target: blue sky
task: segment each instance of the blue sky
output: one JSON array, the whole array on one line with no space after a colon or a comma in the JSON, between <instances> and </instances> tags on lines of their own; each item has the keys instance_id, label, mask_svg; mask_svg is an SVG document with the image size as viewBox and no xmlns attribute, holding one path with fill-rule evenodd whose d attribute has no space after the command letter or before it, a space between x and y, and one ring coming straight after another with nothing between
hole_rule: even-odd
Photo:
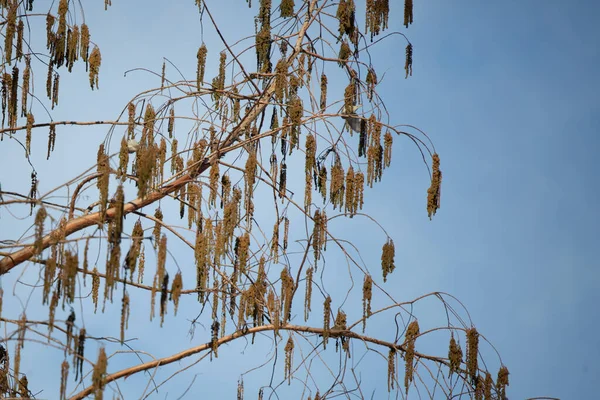
<instances>
[{"instance_id":1,"label":"blue sky","mask_svg":"<svg viewBox=\"0 0 600 400\"><path fill-rule=\"evenodd\" d=\"M545 396L564 398L593 398L600 354L599 322L600 282L599 262L593 251L600 238L597 178L593 163L599 148L600 108L598 100L600 85L596 71L600 59L597 24L598 6L588 1L416 2L414 24L406 31L402 25L400 4L391 3L390 29L405 32L414 45L413 77L404 80L403 42L394 36L373 50L374 63L384 80L378 89L395 123L413 124L429 133L440 156L443 173L442 205L432 222L427 218L425 204L428 175L415 148L408 140L396 139L392 167L385 171L383 182L366 193L366 211L380 221L396 243L396 270L385 287L405 301L432 291L443 291L457 296L468 309L475 326L496 347L510 373L509 399ZM83 70L60 82L64 93L54 119L113 119L137 92L160 84L159 78L138 71L123 77L124 70L143 66L159 72L164 56L174 63L189 80L195 76L195 52L201 42L197 11L191 1L173 3L146 1L143 7L116 1L106 14L101 3L86 5L86 19L103 55L99 92L89 92ZM42 192L54 186L61 177L70 178L94 164L97 145L106 136L106 129L60 128L55 153L48 162L40 158ZM264 357L259 350L224 348L218 361L198 365L195 393L205 393L206 380L227 384L233 397L237 378L222 378L231 367L249 368ZM356 218L344 225L333 222L331 229L363 248L362 257L376 264L384 235L363 220ZM140 305L141 313L130 326L131 337L139 337L139 347L163 345L155 353L170 354L164 338L185 337L189 324L168 325L149 336L145 330L147 305ZM234 0L227 6L209 5L228 40L236 40L242 20L250 28L256 5L249 11L242 0ZM29 169L0 174L3 190L28 183ZM218 39L206 23L203 37L214 57L206 76L214 76ZM118 327L118 314L85 319L88 331L109 324ZM0 237L13 239L17 224L5 213L0 214ZM0 147L2 167L22 158L6 139ZM17 274L1 277L6 304L17 304L7 298ZM382 379L369 372L384 366L375 358L362 367L369 379ZM147 378L139 377L122 382L124 393L128 385L145 385ZM197 311L193 307L180 309L180 318L192 319ZM34 151L45 155L45 136L34 142ZM432 306L423 305L424 318L438 316ZM67 92L78 93L77 101L68 101ZM384 386L373 398L387 397ZM134 358L122 360L123 365L135 362ZM207 336L208 327L196 334Z\"/></svg>"}]
</instances>

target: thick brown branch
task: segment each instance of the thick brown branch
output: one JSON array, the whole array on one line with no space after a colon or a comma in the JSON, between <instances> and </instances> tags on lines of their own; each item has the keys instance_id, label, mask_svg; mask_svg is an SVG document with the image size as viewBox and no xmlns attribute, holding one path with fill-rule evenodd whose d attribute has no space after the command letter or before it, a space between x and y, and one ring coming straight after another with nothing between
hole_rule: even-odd
<instances>
[{"instance_id":1,"label":"thick brown branch","mask_svg":"<svg viewBox=\"0 0 600 400\"><path fill-rule=\"evenodd\" d=\"M134 366L108 375L105 380L105 385L118 379L127 377L136 373L152 369L175 362L212 348L213 344L208 342L173 355ZM405 351L402 345L377 339L347 330L337 330L333 329L329 331L329 337L341 337L352 338L403 352ZM275 330L275 325L265 325L237 331L233 334L222 337L217 342L219 346L244 336L256 333ZM323 328L315 328L306 326L290 325L284 325L277 329L284 330L322 335L324 330ZM94 390L94 386L90 386L70 398L70 400L80 400L91 394ZM447 360L440 358L418 353L415 352L415 356L421 358L447 365Z\"/></svg>"}]
</instances>

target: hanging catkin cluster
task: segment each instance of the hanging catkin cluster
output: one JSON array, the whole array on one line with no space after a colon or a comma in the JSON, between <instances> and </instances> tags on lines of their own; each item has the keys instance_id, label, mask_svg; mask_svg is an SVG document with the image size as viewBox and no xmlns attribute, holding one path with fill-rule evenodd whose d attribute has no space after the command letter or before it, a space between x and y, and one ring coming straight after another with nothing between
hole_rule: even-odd
<instances>
[{"instance_id":1,"label":"hanging catkin cluster","mask_svg":"<svg viewBox=\"0 0 600 400\"><path fill-rule=\"evenodd\" d=\"M370 33L372 41L375 35L376 36L380 34L380 32L384 30L388 27L389 7L389 0L367 0L366 5L366 26L365 31Z\"/></svg>"},{"instance_id":2,"label":"hanging catkin cluster","mask_svg":"<svg viewBox=\"0 0 600 400\"><path fill-rule=\"evenodd\" d=\"M281 298L283 313L283 323L284 325L288 322L291 317L291 311L293 296L294 286L294 282L292 277L289 272L288 268L284 268L281 273L280 277L281 281Z\"/></svg>"},{"instance_id":3,"label":"hanging catkin cluster","mask_svg":"<svg viewBox=\"0 0 600 400\"><path fill-rule=\"evenodd\" d=\"M312 244L314 252L315 261L315 265L321 257L321 252L326 249L327 235L327 218L325 210L316 210L313 217L314 225L312 239Z\"/></svg>"},{"instance_id":4,"label":"hanging catkin cluster","mask_svg":"<svg viewBox=\"0 0 600 400\"><path fill-rule=\"evenodd\" d=\"M367 150L367 182L370 188L372 187L374 182L380 181L381 179L383 168L383 148L381 145L381 135L382 125L376 118L374 114L369 118L368 125L368 130L369 146Z\"/></svg>"},{"instance_id":5,"label":"hanging catkin cluster","mask_svg":"<svg viewBox=\"0 0 600 400\"><path fill-rule=\"evenodd\" d=\"M306 141L305 164L305 188L304 207L306 212L310 214L310 206L312 202L312 191L313 177L316 173L317 169L316 164L316 145L317 145L315 137L312 135L308 135Z\"/></svg>"},{"instance_id":6,"label":"hanging catkin cluster","mask_svg":"<svg viewBox=\"0 0 600 400\"><path fill-rule=\"evenodd\" d=\"M460 366L462 362L463 355L462 350L459 343L457 343L454 337L453 333L450 340L448 356L450 363L449 369L450 374L455 373L460 373Z\"/></svg>"},{"instance_id":7,"label":"hanging catkin cluster","mask_svg":"<svg viewBox=\"0 0 600 400\"><path fill-rule=\"evenodd\" d=\"M345 175L343 166L338 156L331 169L330 184L330 201L333 206L334 210L338 207L342 209L344 201L345 193Z\"/></svg>"},{"instance_id":8,"label":"hanging catkin cluster","mask_svg":"<svg viewBox=\"0 0 600 400\"><path fill-rule=\"evenodd\" d=\"M373 283L372 279L370 275L365 275L362 292L363 294L363 334L366 327L366 319L371 315L371 311L372 289Z\"/></svg>"},{"instance_id":9,"label":"hanging catkin cluster","mask_svg":"<svg viewBox=\"0 0 600 400\"><path fill-rule=\"evenodd\" d=\"M349 214L351 218L358 210L362 209L364 202L364 174L360 171L355 173L353 168L351 165L346 174L345 193L345 212Z\"/></svg>"},{"instance_id":10,"label":"hanging catkin cluster","mask_svg":"<svg viewBox=\"0 0 600 400\"><path fill-rule=\"evenodd\" d=\"M389 349L388 356L387 374L388 380L388 392L390 392L394 389L394 385L396 372L396 353L395 349L391 348Z\"/></svg>"},{"instance_id":11,"label":"hanging catkin cluster","mask_svg":"<svg viewBox=\"0 0 600 400\"><path fill-rule=\"evenodd\" d=\"M284 378L288 380L288 385L291 384L292 367L293 363L293 359L294 341L290 335L287 342L284 350L285 354L284 373Z\"/></svg>"},{"instance_id":12,"label":"hanging catkin cluster","mask_svg":"<svg viewBox=\"0 0 600 400\"><path fill-rule=\"evenodd\" d=\"M271 39L271 27L270 23L271 9L271 0L260 0L260 4L259 13L256 20L260 23L260 29L255 38L256 42L257 66L257 70L262 73L266 73L271 72L270 52L272 40Z\"/></svg>"},{"instance_id":13,"label":"hanging catkin cluster","mask_svg":"<svg viewBox=\"0 0 600 400\"><path fill-rule=\"evenodd\" d=\"M442 173L440 169L440 159L437 153L434 153L432 157L432 174L431 185L427 191L428 195L427 202L427 209L429 218L436 214L436 210L440 208L441 187L442 177Z\"/></svg>"},{"instance_id":14,"label":"hanging catkin cluster","mask_svg":"<svg viewBox=\"0 0 600 400\"><path fill-rule=\"evenodd\" d=\"M340 0L339 4L337 9L336 16L339 22L339 28L338 26L339 34L338 39L341 39L343 35L347 35L351 41L356 45L358 36L355 27L355 5L353 0Z\"/></svg>"},{"instance_id":15,"label":"hanging catkin cluster","mask_svg":"<svg viewBox=\"0 0 600 400\"><path fill-rule=\"evenodd\" d=\"M406 338L405 369L405 379L404 384L407 395L408 389L410 385L413 380L414 366L415 344L416 339L419 334L419 326L418 321L414 320L408 326L406 333Z\"/></svg>"},{"instance_id":16,"label":"hanging catkin cluster","mask_svg":"<svg viewBox=\"0 0 600 400\"><path fill-rule=\"evenodd\" d=\"M382 257L381 255L383 277L385 282L387 279L387 275L392 273L395 268L394 262L395 252L395 247L393 241L389 237L382 249Z\"/></svg>"},{"instance_id":17,"label":"hanging catkin cluster","mask_svg":"<svg viewBox=\"0 0 600 400\"><path fill-rule=\"evenodd\" d=\"M478 373L478 354L479 334L475 327L466 329L467 343L466 358L467 374L471 377L471 381L474 383L476 382Z\"/></svg>"}]
</instances>

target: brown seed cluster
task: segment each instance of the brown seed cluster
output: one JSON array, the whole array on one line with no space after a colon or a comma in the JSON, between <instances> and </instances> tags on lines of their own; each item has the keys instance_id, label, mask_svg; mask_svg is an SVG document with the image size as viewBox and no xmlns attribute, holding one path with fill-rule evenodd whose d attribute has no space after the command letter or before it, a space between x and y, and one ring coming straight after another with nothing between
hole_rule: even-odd
<instances>
[{"instance_id":1,"label":"brown seed cluster","mask_svg":"<svg viewBox=\"0 0 600 400\"><path fill-rule=\"evenodd\" d=\"M372 279L370 275L365 275L362 292L363 294L363 334L366 327L366 319L371 315L371 311L372 289L373 283Z\"/></svg>"},{"instance_id":2,"label":"brown seed cluster","mask_svg":"<svg viewBox=\"0 0 600 400\"><path fill-rule=\"evenodd\" d=\"M367 149L367 183L369 187L373 187L373 183L381 180L383 168L383 148L381 145L381 135L382 125L376 118L374 114L372 114L368 122L368 130L367 134L369 139L369 145Z\"/></svg>"},{"instance_id":3,"label":"brown seed cluster","mask_svg":"<svg viewBox=\"0 0 600 400\"><path fill-rule=\"evenodd\" d=\"M408 326L406 333L406 340L405 344L406 348L405 359L405 379L404 383L406 394L408 393L409 386L413 380L414 368L415 346L415 341L419 334L419 325L417 320L413 320Z\"/></svg>"},{"instance_id":4,"label":"brown seed cluster","mask_svg":"<svg viewBox=\"0 0 600 400\"><path fill-rule=\"evenodd\" d=\"M328 82L327 77L324 73L321 75L320 88L320 108L321 112L325 111L327 107L327 88Z\"/></svg>"},{"instance_id":5,"label":"brown seed cluster","mask_svg":"<svg viewBox=\"0 0 600 400\"><path fill-rule=\"evenodd\" d=\"M437 153L434 153L432 159L432 167L433 171L432 175L431 184L427 191L428 195L427 202L427 209L430 220L432 217L440 207L442 173L440 169L440 159Z\"/></svg>"},{"instance_id":6,"label":"brown seed cluster","mask_svg":"<svg viewBox=\"0 0 600 400\"><path fill-rule=\"evenodd\" d=\"M327 235L327 218L325 210L316 210L313 219L314 223L312 239L312 244L314 252L315 262L316 267L317 262L321 257L321 253L326 249Z\"/></svg>"},{"instance_id":7,"label":"brown seed cluster","mask_svg":"<svg viewBox=\"0 0 600 400\"><path fill-rule=\"evenodd\" d=\"M97 361L93 369L92 378L92 382L95 398L97 400L102 400L104 391L106 374L107 366L107 358L104 347L100 347L99 353Z\"/></svg>"},{"instance_id":8,"label":"brown seed cluster","mask_svg":"<svg viewBox=\"0 0 600 400\"><path fill-rule=\"evenodd\" d=\"M460 345L456 341L452 333L450 341L448 356L450 363L450 374L455 373L460 373L460 366L462 362L463 357L463 353Z\"/></svg>"},{"instance_id":9,"label":"brown seed cluster","mask_svg":"<svg viewBox=\"0 0 600 400\"><path fill-rule=\"evenodd\" d=\"M285 354L284 371L284 378L288 380L288 385L291 384L292 367L293 363L293 359L294 341L290 335L287 342L284 350Z\"/></svg>"},{"instance_id":10,"label":"brown seed cluster","mask_svg":"<svg viewBox=\"0 0 600 400\"><path fill-rule=\"evenodd\" d=\"M396 379L395 377L396 373L396 353L395 349L391 348L389 349L388 356L387 374L388 380L387 379L388 385L388 392L392 392L390 391L394 389L394 383Z\"/></svg>"},{"instance_id":11,"label":"brown seed cluster","mask_svg":"<svg viewBox=\"0 0 600 400\"><path fill-rule=\"evenodd\" d=\"M478 354L479 334L476 329L473 327L466 330L467 342L466 358L467 372L471 379L473 383L476 382L478 373Z\"/></svg>"},{"instance_id":12,"label":"brown seed cluster","mask_svg":"<svg viewBox=\"0 0 600 400\"><path fill-rule=\"evenodd\" d=\"M323 345L325 350L328 341L330 330L331 306L331 297L327 296L326 300L325 298L323 309L324 307L324 317L323 321L324 325L323 332Z\"/></svg>"},{"instance_id":13,"label":"brown seed cluster","mask_svg":"<svg viewBox=\"0 0 600 400\"><path fill-rule=\"evenodd\" d=\"M385 283L387 279L387 275L392 273L395 268L394 262L395 252L395 247L393 242L391 238L388 238L382 249L382 257L381 255L383 277Z\"/></svg>"},{"instance_id":14,"label":"brown seed cluster","mask_svg":"<svg viewBox=\"0 0 600 400\"><path fill-rule=\"evenodd\" d=\"M334 163L331 170L330 185L330 201L335 211L338 206L341 211L343 206L345 195L345 175L343 167L339 156Z\"/></svg>"},{"instance_id":15,"label":"brown seed cluster","mask_svg":"<svg viewBox=\"0 0 600 400\"><path fill-rule=\"evenodd\" d=\"M509 384L509 372L506 366L502 366L499 370L496 383L496 390L499 398L502 399L506 398L506 388Z\"/></svg>"},{"instance_id":16,"label":"brown seed cluster","mask_svg":"<svg viewBox=\"0 0 600 400\"><path fill-rule=\"evenodd\" d=\"M370 33L372 42L374 36L379 35L381 31L385 30L388 26L389 8L389 0L366 0L366 24L365 31Z\"/></svg>"},{"instance_id":17,"label":"brown seed cluster","mask_svg":"<svg viewBox=\"0 0 600 400\"><path fill-rule=\"evenodd\" d=\"M413 0L405 0L404 9L404 24L407 29L409 25L413 23Z\"/></svg>"},{"instance_id":18,"label":"brown seed cluster","mask_svg":"<svg viewBox=\"0 0 600 400\"><path fill-rule=\"evenodd\" d=\"M305 284L306 282L305 300L304 305L305 311L304 316L306 321L308 320L309 314L311 310L312 284L313 286L313 275L314 269L311 267L306 270L306 279Z\"/></svg>"},{"instance_id":19,"label":"brown seed cluster","mask_svg":"<svg viewBox=\"0 0 600 400\"><path fill-rule=\"evenodd\" d=\"M413 50L413 48L411 43L410 43L406 46L405 53L405 71L406 73L405 78L408 78L408 76L412 76Z\"/></svg>"}]
</instances>

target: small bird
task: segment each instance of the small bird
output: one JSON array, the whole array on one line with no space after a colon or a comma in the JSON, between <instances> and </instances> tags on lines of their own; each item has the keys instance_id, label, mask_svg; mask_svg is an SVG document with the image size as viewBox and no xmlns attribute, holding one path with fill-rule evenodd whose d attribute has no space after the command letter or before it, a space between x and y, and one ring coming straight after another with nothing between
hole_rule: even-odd
<instances>
[{"instance_id":1,"label":"small bird","mask_svg":"<svg viewBox=\"0 0 600 400\"><path fill-rule=\"evenodd\" d=\"M129 139L127 142L128 152L130 153L134 153L138 151L139 147L139 143L134 139Z\"/></svg>"},{"instance_id":2,"label":"small bird","mask_svg":"<svg viewBox=\"0 0 600 400\"><path fill-rule=\"evenodd\" d=\"M356 112L361 106L360 104L352 107L352 113L351 113L347 115L343 115L341 116L345 121L347 126L353 131L357 133L360 133L362 120L356 113Z\"/></svg>"}]
</instances>

